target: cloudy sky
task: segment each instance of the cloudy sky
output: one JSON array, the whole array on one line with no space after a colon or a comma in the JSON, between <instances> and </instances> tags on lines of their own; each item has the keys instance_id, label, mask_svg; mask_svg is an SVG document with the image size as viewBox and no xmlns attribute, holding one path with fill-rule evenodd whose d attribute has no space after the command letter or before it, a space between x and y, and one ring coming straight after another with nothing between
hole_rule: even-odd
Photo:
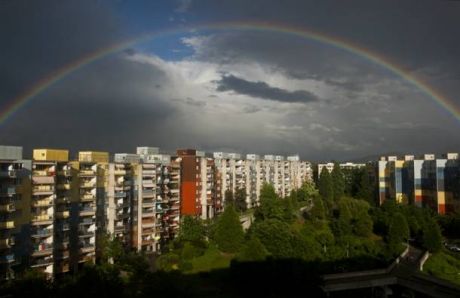
<instances>
[{"instance_id":1,"label":"cloudy sky","mask_svg":"<svg viewBox=\"0 0 460 298\"><path fill-rule=\"evenodd\" d=\"M280 32L215 26L224 22L243 24L258 22L301 28L346 40L390 60L418 80L422 81L460 107L460 1L425 0L407 1L329 1L240 0L128 1L41 1L1 0L0 5L0 114L20 95L57 70L103 49L112 48L119 49L73 71L32 98L20 109L0 125L0 144L25 146L26 153L35 147L104 150L112 152L133 152L138 145L160 147L165 153L182 146L211 151L233 151L245 153L299 154L308 160L354 159L388 153L410 153L460 151L460 121L406 79L363 57L327 43Z\"/></svg>"}]
</instances>

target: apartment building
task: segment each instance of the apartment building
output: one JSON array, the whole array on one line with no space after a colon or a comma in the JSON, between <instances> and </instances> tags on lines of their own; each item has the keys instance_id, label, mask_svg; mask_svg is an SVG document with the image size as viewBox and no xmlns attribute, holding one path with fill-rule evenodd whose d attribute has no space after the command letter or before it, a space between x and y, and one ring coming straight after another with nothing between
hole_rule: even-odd
<instances>
[{"instance_id":1,"label":"apartment building","mask_svg":"<svg viewBox=\"0 0 460 298\"><path fill-rule=\"evenodd\" d=\"M98 239L104 235L107 223L106 220L106 193L109 157L108 152L86 151L82 151L78 153L78 160L71 162L74 180L72 187L71 214L71 265L74 272L79 270L86 263L94 263L96 259L96 243Z\"/></svg>"},{"instance_id":2,"label":"apartment building","mask_svg":"<svg viewBox=\"0 0 460 298\"><path fill-rule=\"evenodd\" d=\"M20 213L16 211L22 212L25 215L29 214L26 203L31 203L24 198L30 197L30 191L22 187L23 184L27 185L30 181L31 162L22 160L22 147L12 146L0 146L0 280L5 280L14 278L13 266L21 262L21 258L22 254L20 248L17 244L21 231L21 225L24 218L19 218Z\"/></svg>"},{"instance_id":3,"label":"apartment building","mask_svg":"<svg viewBox=\"0 0 460 298\"><path fill-rule=\"evenodd\" d=\"M220 180L217 179L223 176L217 174L216 165L214 159L205 156L204 152L193 149L178 149L177 155L181 162L181 214L199 216L203 219L214 218L215 214L221 211L222 207L220 188Z\"/></svg>"},{"instance_id":4,"label":"apartment building","mask_svg":"<svg viewBox=\"0 0 460 298\"><path fill-rule=\"evenodd\" d=\"M440 214L444 214L460 210L460 191L458 182L460 178L460 161L457 153L449 153L437 159L434 154L425 154L416 159L414 155L407 155L402 158L395 156L381 157L378 163L379 185L379 201L381 205L386 199L395 199L398 203L411 204L421 207L426 207L431 209Z\"/></svg>"},{"instance_id":5,"label":"apartment building","mask_svg":"<svg viewBox=\"0 0 460 298\"><path fill-rule=\"evenodd\" d=\"M215 161L217 171L220 172L221 178L221 195L224 199L226 191L230 191L234 193L239 189L244 189L246 193L246 202L248 207L253 207L258 204L261 186L265 183L272 184L277 194L283 197L288 196L292 190L297 189L301 186L304 181L311 180L312 176L311 164L309 162L301 161L298 155L285 157L278 155L266 155L262 158L256 154L247 154L246 159L242 159L240 154L233 153L215 152L213 156Z\"/></svg>"},{"instance_id":6,"label":"apartment building","mask_svg":"<svg viewBox=\"0 0 460 298\"><path fill-rule=\"evenodd\" d=\"M347 162L343 163L339 163L339 167L343 170L350 170L362 168L366 166L366 164L364 163L358 163ZM331 173L333 169L335 164L332 162L328 162L328 163L317 164L318 170L318 179L324 167L325 168L327 169L329 173Z\"/></svg>"}]
</instances>

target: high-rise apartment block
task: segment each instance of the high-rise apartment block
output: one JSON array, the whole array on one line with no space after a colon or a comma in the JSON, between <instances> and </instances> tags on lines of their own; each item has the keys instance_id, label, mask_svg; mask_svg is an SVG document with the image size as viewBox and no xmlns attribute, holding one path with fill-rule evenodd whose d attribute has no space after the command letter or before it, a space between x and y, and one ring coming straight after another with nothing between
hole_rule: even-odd
<instances>
[{"instance_id":1,"label":"high-rise apartment block","mask_svg":"<svg viewBox=\"0 0 460 298\"><path fill-rule=\"evenodd\" d=\"M135 153L116 153L111 161L108 152L80 151L75 159L69 159L69 150L53 149L34 149L32 160L23 160L22 147L0 146L0 270L2 279L14 278L15 268L30 267L45 273L50 277L80 270L85 263L94 263L99 256L103 256L104 243L107 237L118 240L126 250L143 251L147 253L161 253L168 242L178 234L181 216L189 215L206 219L214 217L223 210L226 192L244 190L248 207L256 207L260 194L260 189L265 182L273 184L278 194L283 197L289 195L292 190L299 188L304 181L310 180L312 173L310 163L301 161L298 156L284 156L267 155L262 158L254 154L249 154L245 157L239 154L218 152L209 157L203 152L193 149L180 149L173 155L161 154L157 147L138 147Z\"/></svg>"},{"instance_id":2,"label":"high-rise apartment block","mask_svg":"<svg viewBox=\"0 0 460 298\"><path fill-rule=\"evenodd\" d=\"M381 205L387 199L394 199L400 203L413 204L420 207L426 207L431 209L440 214L444 214L460 210L460 160L457 153L449 153L437 159L434 154L426 154L418 158L412 155L407 155L400 159L396 156L381 157L378 162L379 184L379 200Z\"/></svg>"}]
</instances>

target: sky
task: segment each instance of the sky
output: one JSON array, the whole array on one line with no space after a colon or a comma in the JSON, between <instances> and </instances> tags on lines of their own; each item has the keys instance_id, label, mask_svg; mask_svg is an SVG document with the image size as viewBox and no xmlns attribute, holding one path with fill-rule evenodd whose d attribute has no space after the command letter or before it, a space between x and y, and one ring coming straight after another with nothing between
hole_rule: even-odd
<instances>
[{"instance_id":1,"label":"sky","mask_svg":"<svg viewBox=\"0 0 460 298\"><path fill-rule=\"evenodd\" d=\"M134 152L136 146L155 146L168 153L178 148L195 148L208 152L218 151L263 154L300 155L302 159L314 161L370 159L383 154L408 154L460 152L460 120L440 106L431 96L401 76L363 56L328 43L284 32L225 25L263 23L273 27L292 27L340 39L386 59L460 108L460 1L334 0L311 1L251 0L114 1L94 0L43 1L1 0L0 5L0 116L22 94L67 65L79 66L37 94L27 99L27 103L0 124L0 144L24 146L26 154L33 148L63 148L75 153L79 150L100 150L112 152ZM107 54L80 66L78 61L99 52Z\"/></svg>"}]
</instances>

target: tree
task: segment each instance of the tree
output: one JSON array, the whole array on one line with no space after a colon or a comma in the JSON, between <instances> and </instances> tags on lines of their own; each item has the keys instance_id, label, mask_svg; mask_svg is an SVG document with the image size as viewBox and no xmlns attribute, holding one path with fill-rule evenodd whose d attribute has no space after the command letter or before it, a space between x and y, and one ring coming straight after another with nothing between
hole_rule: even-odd
<instances>
[{"instance_id":1,"label":"tree","mask_svg":"<svg viewBox=\"0 0 460 298\"><path fill-rule=\"evenodd\" d=\"M395 254L400 252L401 244L407 240L409 236L409 228L406 219L400 212L396 212L393 217L390 224L388 233L387 240L389 247L391 253Z\"/></svg>"},{"instance_id":2,"label":"tree","mask_svg":"<svg viewBox=\"0 0 460 298\"><path fill-rule=\"evenodd\" d=\"M234 203L236 211L243 212L247 210L246 195L246 189L244 188L240 188L236 190L234 197Z\"/></svg>"},{"instance_id":3,"label":"tree","mask_svg":"<svg viewBox=\"0 0 460 298\"><path fill-rule=\"evenodd\" d=\"M300 189L299 188L299 193L301 193L302 194L298 196L298 201L303 201L307 200L312 199L317 196L318 196L319 193L314 182L310 181L306 180L308 181L304 181Z\"/></svg>"},{"instance_id":4,"label":"tree","mask_svg":"<svg viewBox=\"0 0 460 298\"><path fill-rule=\"evenodd\" d=\"M227 189L224 194L224 203L225 207L229 205L234 205L234 195L232 191L233 190Z\"/></svg>"},{"instance_id":5,"label":"tree","mask_svg":"<svg viewBox=\"0 0 460 298\"><path fill-rule=\"evenodd\" d=\"M332 201L334 195L332 182L330 174L326 167L323 167L323 168L320 175L319 182L319 193L325 200Z\"/></svg>"},{"instance_id":6,"label":"tree","mask_svg":"<svg viewBox=\"0 0 460 298\"><path fill-rule=\"evenodd\" d=\"M265 183L261 188L260 197L260 202L259 206L256 210L255 217L262 220L268 219L270 218L282 220L284 219L284 212L281 200L280 199L275 192L274 187L270 184Z\"/></svg>"},{"instance_id":7,"label":"tree","mask_svg":"<svg viewBox=\"0 0 460 298\"><path fill-rule=\"evenodd\" d=\"M276 258L289 258L293 256L295 252L292 246L291 240L293 236L290 226L286 223L280 220L271 218L261 221L255 222L251 227L251 233L259 239L271 255Z\"/></svg>"},{"instance_id":8,"label":"tree","mask_svg":"<svg viewBox=\"0 0 460 298\"><path fill-rule=\"evenodd\" d=\"M205 244L205 239L206 231L202 221L198 218L191 216L186 215L183 218L180 226L178 239L181 241L189 241L196 245L201 246Z\"/></svg>"},{"instance_id":9,"label":"tree","mask_svg":"<svg viewBox=\"0 0 460 298\"><path fill-rule=\"evenodd\" d=\"M369 178L369 174L367 168L364 168L359 170L359 180L356 195L357 198L360 199L367 201L372 206L376 205L375 204L375 203L373 195L373 186L372 186Z\"/></svg>"},{"instance_id":10,"label":"tree","mask_svg":"<svg viewBox=\"0 0 460 298\"><path fill-rule=\"evenodd\" d=\"M442 237L440 229L437 223L432 219L431 219L424 225L423 232L423 246L428 250L431 252L436 252L440 250L442 246L441 241L442 241Z\"/></svg>"},{"instance_id":11,"label":"tree","mask_svg":"<svg viewBox=\"0 0 460 298\"><path fill-rule=\"evenodd\" d=\"M265 260L268 255L268 252L262 243L257 237L253 236L249 238L249 239L243 246L238 256L238 260L243 261L261 261Z\"/></svg>"},{"instance_id":12,"label":"tree","mask_svg":"<svg viewBox=\"0 0 460 298\"><path fill-rule=\"evenodd\" d=\"M311 209L310 210L310 217L314 220L322 220L326 219L326 209L322 199L319 197L317 196L313 198L313 205Z\"/></svg>"},{"instance_id":13,"label":"tree","mask_svg":"<svg viewBox=\"0 0 460 298\"><path fill-rule=\"evenodd\" d=\"M240 248L244 239L244 232L240 222L240 219L233 206L228 206L224 211L222 215L218 219L216 229L215 240L217 245L220 250L224 252L233 253L237 252Z\"/></svg>"},{"instance_id":14,"label":"tree","mask_svg":"<svg viewBox=\"0 0 460 298\"><path fill-rule=\"evenodd\" d=\"M340 238L341 237L351 234L352 230L352 214L347 200L346 199L342 199L338 201L339 212L339 216L337 222L338 230Z\"/></svg>"},{"instance_id":15,"label":"tree","mask_svg":"<svg viewBox=\"0 0 460 298\"><path fill-rule=\"evenodd\" d=\"M337 201L344 195L345 187L345 183L344 176L341 169L339 164L335 163L332 171L330 177L331 175L333 194L333 198L336 202Z\"/></svg>"}]
</instances>

